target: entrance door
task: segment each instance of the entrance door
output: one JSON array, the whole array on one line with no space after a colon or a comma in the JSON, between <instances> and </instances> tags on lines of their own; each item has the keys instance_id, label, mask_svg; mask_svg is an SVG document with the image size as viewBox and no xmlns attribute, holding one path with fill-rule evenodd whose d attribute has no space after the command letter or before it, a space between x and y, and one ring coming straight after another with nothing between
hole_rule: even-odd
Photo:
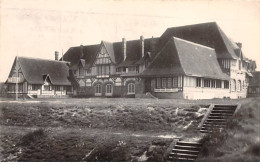
<instances>
[{"instance_id":1,"label":"entrance door","mask_svg":"<svg viewBox=\"0 0 260 165\"><path fill-rule=\"evenodd\" d=\"M151 92L151 79L146 79L145 82L145 94L147 92Z\"/></svg>"}]
</instances>

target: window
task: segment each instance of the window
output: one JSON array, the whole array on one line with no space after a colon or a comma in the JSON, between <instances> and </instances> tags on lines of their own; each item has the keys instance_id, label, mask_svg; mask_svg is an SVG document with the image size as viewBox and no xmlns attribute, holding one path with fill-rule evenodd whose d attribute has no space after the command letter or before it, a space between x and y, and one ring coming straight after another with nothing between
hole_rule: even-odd
<instances>
[{"instance_id":1,"label":"window","mask_svg":"<svg viewBox=\"0 0 260 165\"><path fill-rule=\"evenodd\" d=\"M170 77L171 78L167 78L167 88L171 89L172 87L172 78Z\"/></svg>"},{"instance_id":2,"label":"window","mask_svg":"<svg viewBox=\"0 0 260 165\"><path fill-rule=\"evenodd\" d=\"M135 84L133 83L129 83L128 86L128 94L134 94L135 92Z\"/></svg>"},{"instance_id":3,"label":"window","mask_svg":"<svg viewBox=\"0 0 260 165\"><path fill-rule=\"evenodd\" d=\"M241 80L238 80L237 84L238 82L237 87L237 91L241 91Z\"/></svg>"},{"instance_id":4,"label":"window","mask_svg":"<svg viewBox=\"0 0 260 165\"><path fill-rule=\"evenodd\" d=\"M177 77L173 77L173 88L177 88L178 86L178 77L176 76Z\"/></svg>"},{"instance_id":5,"label":"window","mask_svg":"<svg viewBox=\"0 0 260 165\"><path fill-rule=\"evenodd\" d=\"M234 78L231 82L231 87L232 91L236 91L236 80Z\"/></svg>"},{"instance_id":6,"label":"window","mask_svg":"<svg viewBox=\"0 0 260 165\"><path fill-rule=\"evenodd\" d=\"M201 78L196 78L196 87L201 87Z\"/></svg>"},{"instance_id":7,"label":"window","mask_svg":"<svg viewBox=\"0 0 260 165\"><path fill-rule=\"evenodd\" d=\"M241 70L241 61L239 59L239 70Z\"/></svg>"},{"instance_id":8,"label":"window","mask_svg":"<svg viewBox=\"0 0 260 165\"><path fill-rule=\"evenodd\" d=\"M60 91L60 86L55 86L56 91Z\"/></svg>"},{"instance_id":9,"label":"window","mask_svg":"<svg viewBox=\"0 0 260 165\"><path fill-rule=\"evenodd\" d=\"M50 91L51 90L49 85L44 85L44 90L46 91Z\"/></svg>"},{"instance_id":10,"label":"window","mask_svg":"<svg viewBox=\"0 0 260 165\"><path fill-rule=\"evenodd\" d=\"M159 89L161 88L161 78L157 78L156 81L156 88Z\"/></svg>"},{"instance_id":11,"label":"window","mask_svg":"<svg viewBox=\"0 0 260 165\"><path fill-rule=\"evenodd\" d=\"M32 87L32 91L36 91L41 88L39 87L41 86L33 84Z\"/></svg>"},{"instance_id":12,"label":"window","mask_svg":"<svg viewBox=\"0 0 260 165\"><path fill-rule=\"evenodd\" d=\"M166 78L162 78L162 88L166 88Z\"/></svg>"},{"instance_id":13,"label":"window","mask_svg":"<svg viewBox=\"0 0 260 165\"><path fill-rule=\"evenodd\" d=\"M87 74L91 74L91 68L87 69L87 73L86 71Z\"/></svg>"},{"instance_id":14,"label":"window","mask_svg":"<svg viewBox=\"0 0 260 165\"><path fill-rule=\"evenodd\" d=\"M229 81L224 81L224 87L225 89L229 89Z\"/></svg>"},{"instance_id":15,"label":"window","mask_svg":"<svg viewBox=\"0 0 260 165\"><path fill-rule=\"evenodd\" d=\"M97 84L95 89L95 93L99 93L100 95L101 91L101 84Z\"/></svg>"},{"instance_id":16,"label":"window","mask_svg":"<svg viewBox=\"0 0 260 165\"><path fill-rule=\"evenodd\" d=\"M111 84L107 84L106 87L106 93L112 93L112 85Z\"/></svg>"},{"instance_id":17,"label":"window","mask_svg":"<svg viewBox=\"0 0 260 165\"><path fill-rule=\"evenodd\" d=\"M97 71L98 75L109 75L110 73L110 65L98 65L97 67Z\"/></svg>"},{"instance_id":18,"label":"window","mask_svg":"<svg viewBox=\"0 0 260 165\"><path fill-rule=\"evenodd\" d=\"M79 76L84 76L84 68L81 66L79 66Z\"/></svg>"},{"instance_id":19,"label":"window","mask_svg":"<svg viewBox=\"0 0 260 165\"><path fill-rule=\"evenodd\" d=\"M212 88L216 88L216 80L211 80L211 86Z\"/></svg>"},{"instance_id":20,"label":"window","mask_svg":"<svg viewBox=\"0 0 260 165\"><path fill-rule=\"evenodd\" d=\"M210 80L208 79L204 79L204 87L210 87Z\"/></svg>"},{"instance_id":21,"label":"window","mask_svg":"<svg viewBox=\"0 0 260 165\"><path fill-rule=\"evenodd\" d=\"M216 80L216 88L221 88L221 80Z\"/></svg>"}]
</instances>

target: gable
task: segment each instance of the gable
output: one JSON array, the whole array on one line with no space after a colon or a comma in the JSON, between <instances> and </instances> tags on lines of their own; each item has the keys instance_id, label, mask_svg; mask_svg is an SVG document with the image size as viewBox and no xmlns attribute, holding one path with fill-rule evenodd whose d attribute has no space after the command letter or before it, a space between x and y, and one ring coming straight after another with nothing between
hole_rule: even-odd
<instances>
[{"instance_id":1,"label":"gable","mask_svg":"<svg viewBox=\"0 0 260 165\"><path fill-rule=\"evenodd\" d=\"M107 51L104 45L105 44L101 44L99 52L97 54L96 58L94 62L95 65L107 64L111 64L112 63L111 60L110 56Z\"/></svg>"}]
</instances>

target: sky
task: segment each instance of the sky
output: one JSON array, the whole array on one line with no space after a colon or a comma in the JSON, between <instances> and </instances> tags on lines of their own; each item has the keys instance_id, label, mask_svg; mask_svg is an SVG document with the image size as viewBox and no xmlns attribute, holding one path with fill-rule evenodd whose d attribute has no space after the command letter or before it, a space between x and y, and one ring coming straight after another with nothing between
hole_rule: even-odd
<instances>
[{"instance_id":1,"label":"sky","mask_svg":"<svg viewBox=\"0 0 260 165\"><path fill-rule=\"evenodd\" d=\"M225 33L236 42L241 42L243 51L246 57L255 60L258 66L257 70L260 70L260 1L252 0L223 1L219 0L195 0L191 1L163 0L108 0L106 1L96 0L0 0L0 81L5 81L7 78L16 55L21 56L48 59L54 59L54 52L59 51L61 57L62 52L64 53L72 46L99 44L102 40L114 42L121 41L124 36L128 40L139 39L142 34L145 38L156 37L160 37L167 28L192 24L211 22L216 22Z\"/></svg>"}]
</instances>

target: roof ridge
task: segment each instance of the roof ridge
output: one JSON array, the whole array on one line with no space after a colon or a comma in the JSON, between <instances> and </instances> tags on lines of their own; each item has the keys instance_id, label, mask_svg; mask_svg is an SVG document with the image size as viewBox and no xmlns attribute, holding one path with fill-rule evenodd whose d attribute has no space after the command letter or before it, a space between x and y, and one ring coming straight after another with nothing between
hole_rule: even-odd
<instances>
[{"instance_id":1,"label":"roof ridge","mask_svg":"<svg viewBox=\"0 0 260 165\"><path fill-rule=\"evenodd\" d=\"M215 49L207 46L203 45L193 42L186 40L176 37L173 36L174 41L175 39L186 42L187 43L191 44L202 47L214 50L215 52Z\"/></svg>"},{"instance_id":2,"label":"roof ridge","mask_svg":"<svg viewBox=\"0 0 260 165\"><path fill-rule=\"evenodd\" d=\"M33 57L19 56L17 56L15 57L28 59L37 60L41 60L44 61L42 60L46 61L57 62L70 63L66 61L62 61L47 59L45 59Z\"/></svg>"}]
</instances>

